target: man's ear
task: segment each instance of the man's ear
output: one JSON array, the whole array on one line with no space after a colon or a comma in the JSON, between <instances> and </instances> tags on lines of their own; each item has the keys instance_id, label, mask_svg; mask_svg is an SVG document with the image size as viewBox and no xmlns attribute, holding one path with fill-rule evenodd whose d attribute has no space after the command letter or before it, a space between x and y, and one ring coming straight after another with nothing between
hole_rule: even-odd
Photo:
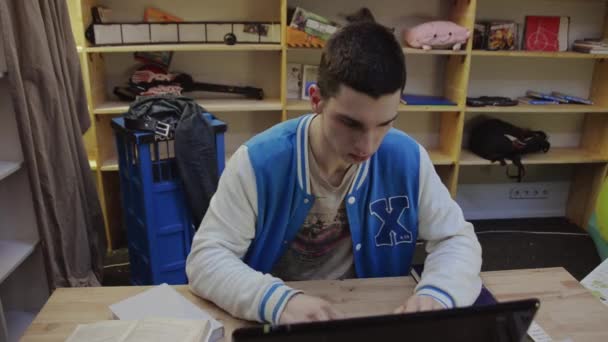
<instances>
[{"instance_id":1,"label":"man's ear","mask_svg":"<svg viewBox=\"0 0 608 342\"><path fill-rule=\"evenodd\" d=\"M319 87L315 84L316 85L311 85L308 91L309 91L309 95L312 111L317 114L321 114L323 110L324 104L325 104L321 96L321 93Z\"/></svg>"}]
</instances>

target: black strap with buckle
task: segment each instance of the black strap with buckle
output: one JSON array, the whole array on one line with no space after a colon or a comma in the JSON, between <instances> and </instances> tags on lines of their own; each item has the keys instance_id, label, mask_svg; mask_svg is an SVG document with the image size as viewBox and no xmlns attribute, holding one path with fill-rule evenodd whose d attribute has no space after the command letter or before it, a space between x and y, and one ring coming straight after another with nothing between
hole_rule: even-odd
<instances>
[{"instance_id":1,"label":"black strap with buckle","mask_svg":"<svg viewBox=\"0 0 608 342\"><path fill-rule=\"evenodd\" d=\"M146 131L151 131L155 133L155 134L164 138L171 138L174 136L174 132L177 125L177 119L173 122L169 123L162 121L160 121L148 116L137 119L132 119L125 117L125 127L129 129L135 130Z\"/></svg>"},{"instance_id":2,"label":"black strap with buckle","mask_svg":"<svg viewBox=\"0 0 608 342\"><path fill-rule=\"evenodd\" d=\"M154 132L156 136L162 139L173 139L177 125L184 110L184 106L193 100L185 97L169 95L158 95L154 96L148 96L139 98L131 104L129 110L124 116L125 127L132 130Z\"/></svg>"}]
</instances>

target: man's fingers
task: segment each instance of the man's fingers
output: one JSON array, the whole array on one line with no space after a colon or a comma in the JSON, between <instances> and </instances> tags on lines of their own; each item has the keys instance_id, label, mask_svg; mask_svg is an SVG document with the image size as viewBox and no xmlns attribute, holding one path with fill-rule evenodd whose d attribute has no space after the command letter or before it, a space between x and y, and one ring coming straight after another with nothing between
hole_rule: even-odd
<instances>
[{"instance_id":1,"label":"man's fingers","mask_svg":"<svg viewBox=\"0 0 608 342\"><path fill-rule=\"evenodd\" d=\"M287 313L283 313L281 316L279 324L289 324L294 323L295 320L294 319L291 315Z\"/></svg>"},{"instance_id":2,"label":"man's fingers","mask_svg":"<svg viewBox=\"0 0 608 342\"><path fill-rule=\"evenodd\" d=\"M329 320L329 316L327 312L326 314L326 311L322 309L320 309L313 314L313 320L316 321L327 321Z\"/></svg>"},{"instance_id":3,"label":"man's fingers","mask_svg":"<svg viewBox=\"0 0 608 342\"><path fill-rule=\"evenodd\" d=\"M419 309L419 304L417 299L418 298L414 296L409 299L406 305L405 312L417 312Z\"/></svg>"},{"instance_id":4,"label":"man's fingers","mask_svg":"<svg viewBox=\"0 0 608 342\"><path fill-rule=\"evenodd\" d=\"M325 308L325 309L330 319L343 319L345 316L342 312L334 308L334 307L330 305Z\"/></svg>"},{"instance_id":5,"label":"man's fingers","mask_svg":"<svg viewBox=\"0 0 608 342\"><path fill-rule=\"evenodd\" d=\"M418 301L419 301L419 311L427 311L434 310L434 300L430 298L426 297L420 297Z\"/></svg>"}]
</instances>

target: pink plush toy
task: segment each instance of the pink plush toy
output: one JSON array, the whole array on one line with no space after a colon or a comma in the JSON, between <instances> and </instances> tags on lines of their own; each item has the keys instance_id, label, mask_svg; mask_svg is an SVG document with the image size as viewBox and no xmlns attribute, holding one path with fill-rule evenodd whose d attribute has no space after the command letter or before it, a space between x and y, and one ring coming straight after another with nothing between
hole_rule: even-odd
<instances>
[{"instance_id":1,"label":"pink plush toy","mask_svg":"<svg viewBox=\"0 0 608 342\"><path fill-rule=\"evenodd\" d=\"M433 48L443 49L447 48L451 48L454 50L460 50L463 44L465 44L471 33L466 28L449 21L431 21L416 26L403 32L404 39L409 46L416 48L421 48L425 50L430 50Z\"/></svg>"}]
</instances>

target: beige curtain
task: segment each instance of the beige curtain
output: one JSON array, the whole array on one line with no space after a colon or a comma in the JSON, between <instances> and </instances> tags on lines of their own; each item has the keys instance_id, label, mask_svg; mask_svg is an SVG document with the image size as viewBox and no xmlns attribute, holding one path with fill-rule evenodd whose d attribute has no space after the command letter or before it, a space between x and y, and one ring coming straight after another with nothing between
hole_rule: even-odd
<instances>
[{"instance_id":1,"label":"beige curtain","mask_svg":"<svg viewBox=\"0 0 608 342\"><path fill-rule=\"evenodd\" d=\"M52 287L81 286L99 286L104 250L103 221L94 182L81 136L90 125L79 60L71 30L67 7L65 0L0 0L0 30L4 43L4 54L6 59L11 96L14 104L25 163L28 169L41 241L47 264L47 271Z\"/></svg>"}]
</instances>

